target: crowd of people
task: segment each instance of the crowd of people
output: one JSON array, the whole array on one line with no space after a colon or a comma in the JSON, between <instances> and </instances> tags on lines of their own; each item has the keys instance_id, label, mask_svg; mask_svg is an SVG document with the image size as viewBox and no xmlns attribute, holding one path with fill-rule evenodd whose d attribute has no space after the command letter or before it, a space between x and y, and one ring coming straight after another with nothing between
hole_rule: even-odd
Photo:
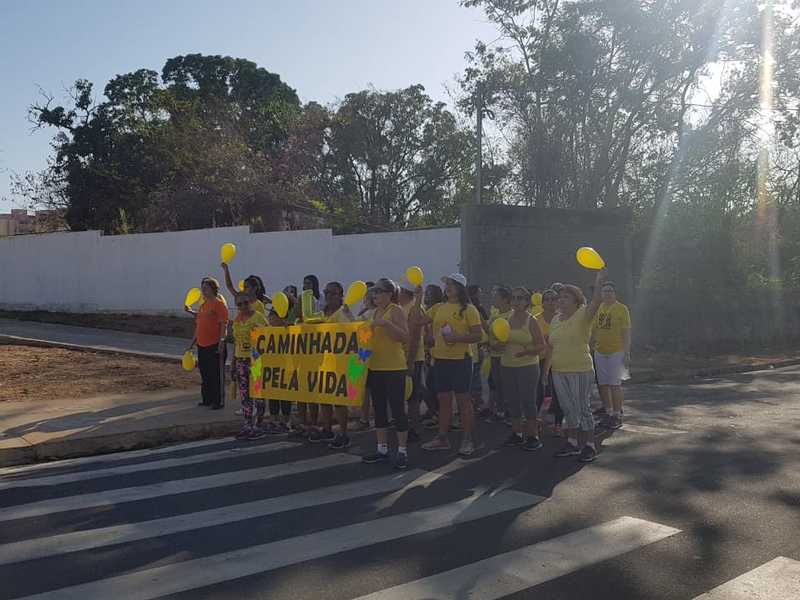
<instances>
[{"instance_id":1,"label":"crowd of people","mask_svg":"<svg viewBox=\"0 0 800 600\"><path fill-rule=\"evenodd\" d=\"M596 459L595 431L619 429L623 424L623 381L627 376L630 359L631 323L628 308L617 300L616 289L604 270L598 271L589 299L577 285L554 283L539 294L521 286L496 285L489 310L481 303L481 290L458 272L442 278L442 286L431 284L416 288L384 278L367 283L367 293L359 308L344 304L345 288L337 281L328 282L320 293L319 279L313 274L303 278L302 291L309 290L314 309L328 324L363 320L371 325L373 334L365 397L360 409L314 402L314 397L299 403L250 397L251 330L260 327L299 324L304 319L296 286L283 289L290 306L282 318L273 306L260 277L251 274L240 289L234 286L228 265L222 263L225 285L235 299L236 315L232 320L218 281L212 277L203 278L200 310L185 309L195 315L196 332L190 348L197 347L203 405L218 410L224 405L227 341L232 334L235 349L231 363L232 393L240 400L243 425L237 438L251 440L274 434L328 445L334 451L350 447L349 431L368 429L374 419L376 450L362 457L365 463L387 462L402 470L408 466L408 444L419 444L424 451L450 451L450 431L461 431L458 454L467 457L474 453L476 423L501 424L512 429L503 446L540 451L545 429L564 440L555 457L575 457L586 463ZM499 340L494 325L499 318L508 322L510 333ZM591 394L596 384L603 405L592 413ZM434 438L422 444L421 430L435 430ZM389 431L394 431L396 452L390 454ZM408 376L413 384L409 394L405 388Z\"/></svg>"}]
</instances>

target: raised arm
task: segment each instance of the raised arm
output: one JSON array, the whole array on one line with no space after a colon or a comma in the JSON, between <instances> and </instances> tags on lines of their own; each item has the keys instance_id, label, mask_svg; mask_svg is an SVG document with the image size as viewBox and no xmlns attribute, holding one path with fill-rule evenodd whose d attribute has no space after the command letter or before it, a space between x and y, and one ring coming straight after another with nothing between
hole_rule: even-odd
<instances>
[{"instance_id":1,"label":"raised arm","mask_svg":"<svg viewBox=\"0 0 800 600\"><path fill-rule=\"evenodd\" d=\"M224 274L225 282L226 286L229 291L235 299L239 295L240 291L235 288L233 284L229 269L229 266L225 263L221 264Z\"/></svg>"},{"instance_id":2,"label":"raised arm","mask_svg":"<svg viewBox=\"0 0 800 600\"><path fill-rule=\"evenodd\" d=\"M587 320L592 320L597 312L602 300L602 286L607 280L607 269L603 269L598 271L595 282L593 295L586 311L586 316Z\"/></svg>"}]
</instances>

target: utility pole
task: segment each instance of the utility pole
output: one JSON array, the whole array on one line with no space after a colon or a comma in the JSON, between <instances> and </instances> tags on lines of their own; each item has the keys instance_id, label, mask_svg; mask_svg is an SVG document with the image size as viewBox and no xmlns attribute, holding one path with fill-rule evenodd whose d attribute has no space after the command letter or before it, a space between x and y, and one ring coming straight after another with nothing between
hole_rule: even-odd
<instances>
[{"instance_id":1,"label":"utility pole","mask_svg":"<svg viewBox=\"0 0 800 600\"><path fill-rule=\"evenodd\" d=\"M479 205L482 203L481 195L482 187L482 124L484 108L483 103L483 82L477 83L476 98L476 109L477 119L476 126L477 148L476 165L475 188L475 203Z\"/></svg>"}]
</instances>

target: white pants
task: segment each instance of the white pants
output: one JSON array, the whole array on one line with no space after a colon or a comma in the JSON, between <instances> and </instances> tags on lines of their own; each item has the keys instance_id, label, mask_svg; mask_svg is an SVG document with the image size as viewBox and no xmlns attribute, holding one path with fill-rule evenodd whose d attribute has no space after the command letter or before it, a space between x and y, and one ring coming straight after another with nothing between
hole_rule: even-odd
<instances>
[{"instance_id":1,"label":"white pants","mask_svg":"<svg viewBox=\"0 0 800 600\"><path fill-rule=\"evenodd\" d=\"M594 383L594 371L574 373L553 373L553 380L559 404L564 414L564 426L568 429L578 429L582 431L594 431L594 423L590 403L590 393Z\"/></svg>"},{"instance_id":2,"label":"white pants","mask_svg":"<svg viewBox=\"0 0 800 600\"><path fill-rule=\"evenodd\" d=\"M624 361L625 357L625 353L621 352L610 354L603 354L595 351L595 365L598 385L603 386L621 386L623 379L627 379Z\"/></svg>"}]
</instances>

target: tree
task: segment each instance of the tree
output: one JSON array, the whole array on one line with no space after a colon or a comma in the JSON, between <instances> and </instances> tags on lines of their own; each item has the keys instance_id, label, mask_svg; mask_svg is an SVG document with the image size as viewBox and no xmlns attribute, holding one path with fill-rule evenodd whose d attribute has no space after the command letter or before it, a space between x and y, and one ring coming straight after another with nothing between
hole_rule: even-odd
<instances>
[{"instance_id":1,"label":"tree","mask_svg":"<svg viewBox=\"0 0 800 600\"><path fill-rule=\"evenodd\" d=\"M60 194L46 196L61 203L71 229L88 229L145 231L269 221L273 216L269 163L280 151L301 108L296 93L275 75L247 60L195 54L167 60L160 79L156 72L144 69L116 77L105 86L103 103L95 104L90 81L77 81L72 92L73 107L53 106L53 97L31 108L31 119L39 126L50 126L59 130L53 141L54 155L46 180L59 183Z\"/></svg>"},{"instance_id":2,"label":"tree","mask_svg":"<svg viewBox=\"0 0 800 600\"><path fill-rule=\"evenodd\" d=\"M420 84L392 92L365 90L347 95L330 118L321 152L323 169L318 180L325 182L324 188L329 195L321 198L329 211L340 216L344 229L357 231L407 228L455 222L454 209L464 185L469 185L474 144L473 134L459 126L455 117L443 104L433 102Z\"/></svg>"}]
</instances>

